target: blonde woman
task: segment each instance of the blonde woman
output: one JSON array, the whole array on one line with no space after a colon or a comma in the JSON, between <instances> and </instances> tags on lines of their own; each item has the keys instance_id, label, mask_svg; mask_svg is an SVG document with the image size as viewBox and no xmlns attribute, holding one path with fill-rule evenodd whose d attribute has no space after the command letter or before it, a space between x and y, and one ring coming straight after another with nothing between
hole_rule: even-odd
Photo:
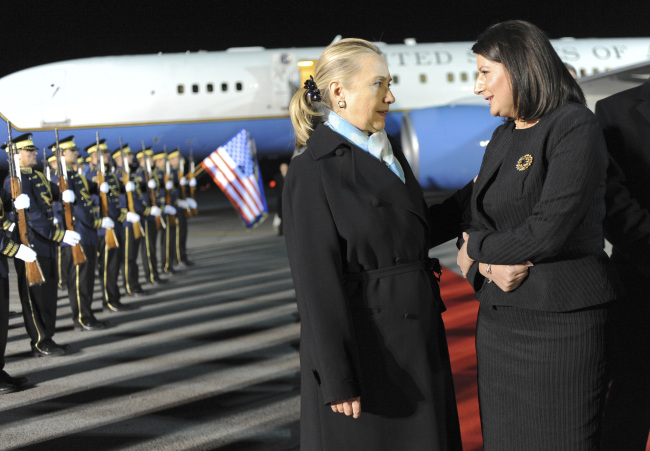
<instances>
[{"instance_id":1,"label":"blonde woman","mask_svg":"<svg viewBox=\"0 0 650 451\"><path fill-rule=\"evenodd\" d=\"M429 248L459 235L461 214L471 192L471 184L441 205L427 208L419 185L398 145L384 133L386 115L395 99L390 88L391 77L386 63L376 45L360 39L344 39L326 48L315 67L315 73L293 97L290 108L298 146L306 146L306 150L291 161L283 193L284 230L301 319L301 450L451 450L462 449L446 340L441 314L444 308L433 272L436 265L427 258Z\"/></svg>"}]
</instances>

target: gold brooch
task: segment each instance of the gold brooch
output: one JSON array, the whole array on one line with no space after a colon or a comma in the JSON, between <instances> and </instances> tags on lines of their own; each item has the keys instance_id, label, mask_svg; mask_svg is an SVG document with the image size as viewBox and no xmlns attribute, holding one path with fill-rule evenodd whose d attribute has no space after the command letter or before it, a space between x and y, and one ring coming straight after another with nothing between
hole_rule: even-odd
<instances>
[{"instance_id":1,"label":"gold brooch","mask_svg":"<svg viewBox=\"0 0 650 451\"><path fill-rule=\"evenodd\" d=\"M532 164L533 159L532 155L528 154L526 154L519 159L516 165L516 169L519 171L523 171L530 167Z\"/></svg>"}]
</instances>

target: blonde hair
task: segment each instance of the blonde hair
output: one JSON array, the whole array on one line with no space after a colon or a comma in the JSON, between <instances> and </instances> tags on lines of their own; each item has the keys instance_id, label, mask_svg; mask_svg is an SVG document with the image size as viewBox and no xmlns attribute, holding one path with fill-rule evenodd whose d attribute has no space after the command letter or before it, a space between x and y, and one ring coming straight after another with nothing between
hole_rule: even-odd
<instances>
[{"instance_id":1,"label":"blonde hair","mask_svg":"<svg viewBox=\"0 0 650 451\"><path fill-rule=\"evenodd\" d=\"M332 109L332 102L329 95L329 86L331 82L337 80L344 86L348 86L355 75L360 69L359 60L362 55L373 54L381 55L379 48L371 42L362 39L348 38L339 41L326 47L317 62L314 75L314 81L321 94L322 101L318 102L313 101L306 88L302 87L293 95L289 106L290 116L296 137L296 147L303 147L318 123L323 121L326 108Z\"/></svg>"}]
</instances>

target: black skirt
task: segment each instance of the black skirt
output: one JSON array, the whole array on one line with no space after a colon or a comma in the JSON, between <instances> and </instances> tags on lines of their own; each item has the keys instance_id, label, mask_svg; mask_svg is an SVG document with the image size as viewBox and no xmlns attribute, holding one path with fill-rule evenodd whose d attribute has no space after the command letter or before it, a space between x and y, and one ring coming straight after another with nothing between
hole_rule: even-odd
<instances>
[{"instance_id":1,"label":"black skirt","mask_svg":"<svg viewBox=\"0 0 650 451\"><path fill-rule=\"evenodd\" d=\"M485 451L498 450L599 450L602 425L602 414L606 392L604 332L608 309L606 305L577 311L560 313L528 310L519 308L481 305L478 316L476 337L479 401Z\"/></svg>"}]
</instances>

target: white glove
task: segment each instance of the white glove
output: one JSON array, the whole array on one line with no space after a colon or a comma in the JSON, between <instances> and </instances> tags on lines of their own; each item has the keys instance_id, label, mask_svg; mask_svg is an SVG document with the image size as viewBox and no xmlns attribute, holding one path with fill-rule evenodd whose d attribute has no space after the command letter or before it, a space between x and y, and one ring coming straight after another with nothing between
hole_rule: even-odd
<instances>
[{"instance_id":1,"label":"white glove","mask_svg":"<svg viewBox=\"0 0 650 451\"><path fill-rule=\"evenodd\" d=\"M126 217L127 222L136 223L137 223L140 221L140 217L138 214L131 212L127 212Z\"/></svg>"},{"instance_id":2,"label":"white glove","mask_svg":"<svg viewBox=\"0 0 650 451\"><path fill-rule=\"evenodd\" d=\"M54 225L58 224L59 221L58 221L57 217L53 217L53 223Z\"/></svg>"},{"instance_id":3,"label":"white glove","mask_svg":"<svg viewBox=\"0 0 650 451\"><path fill-rule=\"evenodd\" d=\"M81 238L80 234L74 231L66 230L62 241L67 244L73 246L79 243L81 239Z\"/></svg>"},{"instance_id":4,"label":"white glove","mask_svg":"<svg viewBox=\"0 0 650 451\"><path fill-rule=\"evenodd\" d=\"M186 199L186 200L189 206L190 207L188 208L195 209L197 208L197 204L195 200L191 198Z\"/></svg>"},{"instance_id":5,"label":"white glove","mask_svg":"<svg viewBox=\"0 0 650 451\"><path fill-rule=\"evenodd\" d=\"M188 208L188 204L187 201L180 199L178 199L177 202L177 207L182 209L186 209Z\"/></svg>"},{"instance_id":6,"label":"white glove","mask_svg":"<svg viewBox=\"0 0 650 451\"><path fill-rule=\"evenodd\" d=\"M102 223L101 227L105 229L113 229L114 227L114 222L111 218L107 217L103 217L102 219Z\"/></svg>"},{"instance_id":7,"label":"white glove","mask_svg":"<svg viewBox=\"0 0 650 451\"><path fill-rule=\"evenodd\" d=\"M176 213L176 208L175 208L172 206L166 205L163 210L165 214L171 215L175 215Z\"/></svg>"},{"instance_id":8,"label":"white glove","mask_svg":"<svg viewBox=\"0 0 650 451\"><path fill-rule=\"evenodd\" d=\"M69 189L63 191L62 196L61 194L63 202L68 203L74 203L75 201L75 195L73 191Z\"/></svg>"},{"instance_id":9,"label":"white glove","mask_svg":"<svg viewBox=\"0 0 650 451\"><path fill-rule=\"evenodd\" d=\"M188 182L186 178L185 177L181 177L179 182L181 186L182 185L188 185Z\"/></svg>"},{"instance_id":10,"label":"white glove","mask_svg":"<svg viewBox=\"0 0 650 451\"><path fill-rule=\"evenodd\" d=\"M8 228L8 232L13 232L13 231L15 227L15 222L12 222Z\"/></svg>"},{"instance_id":11,"label":"white glove","mask_svg":"<svg viewBox=\"0 0 650 451\"><path fill-rule=\"evenodd\" d=\"M21 243L17 252L14 257L27 262L32 262L36 261L37 256L36 252L29 247L22 244Z\"/></svg>"},{"instance_id":12,"label":"white glove","mask_svg":"<svg viewBox=\"0 0 650 451\"><path fill-rule=\"evenodd\" d=\"M130 181L125 184L125 191L127 192L131 192L135 190L135 184L131 181Z\"/></svg>"},{"instance_id":13,"label":"white glove","mask_svg":"<svg viewBox=\"0 0 650 451\"><path fill-rule=\"evenodd\" d=\"M195 178L191 178L189 182L189 186L194 187L198 186L197 185L196 179Z\"/></svg>"},{"instance_id":14,"label":"white glove","mask_svg":"<svg viewBox=\"0 0 650 451\"><path fill-rule=\"evenodd\" d=\"M168 190L172 190L174 187L173 181L169 180L171 181L166 182L165 187Z\"/></svg>"},{"instance_id":15,"label":"white glove","mask_svg":"<svg viewBox=\"0 0 650 451\"><path fill-rule=\"evenodd\" d=\"M162 212L162 211L159 207L155 206L152 206L151 209L150 214L153 216L157 216L155 217L161 216Z\"/></svg>"},{"instance_id":16,"label":"white glove","mask_svg":"<svg viewBox=\"0 0 650 451\"><path fill-rule=\"evenodd\" d=\"M156 189L157 185L155 180L154 179L150 179L147 183L148 188L154 190L152 189Z\"/></svg>"},{"instance_id":17,"label":"white glove","mask_svg":"<svg viewBox=\"0 0 650 451\"><path fill-rule=\"evenodd\" d=\"M13 202L14 206L17 210L26 209L30 208L30 199L28 195L24 194L20 194Z\"/></svg>"},{"instance_id":18,"label":"white glove","mask_svg":"<svg viewBox=\"0 0 650 451\"><path fill-rule=\"evenodd\" d=\"M100 191L103 193L108 193L109 191L109 184L107 182L103 182L100 186Z\"/></svg>"}]
</instances>

